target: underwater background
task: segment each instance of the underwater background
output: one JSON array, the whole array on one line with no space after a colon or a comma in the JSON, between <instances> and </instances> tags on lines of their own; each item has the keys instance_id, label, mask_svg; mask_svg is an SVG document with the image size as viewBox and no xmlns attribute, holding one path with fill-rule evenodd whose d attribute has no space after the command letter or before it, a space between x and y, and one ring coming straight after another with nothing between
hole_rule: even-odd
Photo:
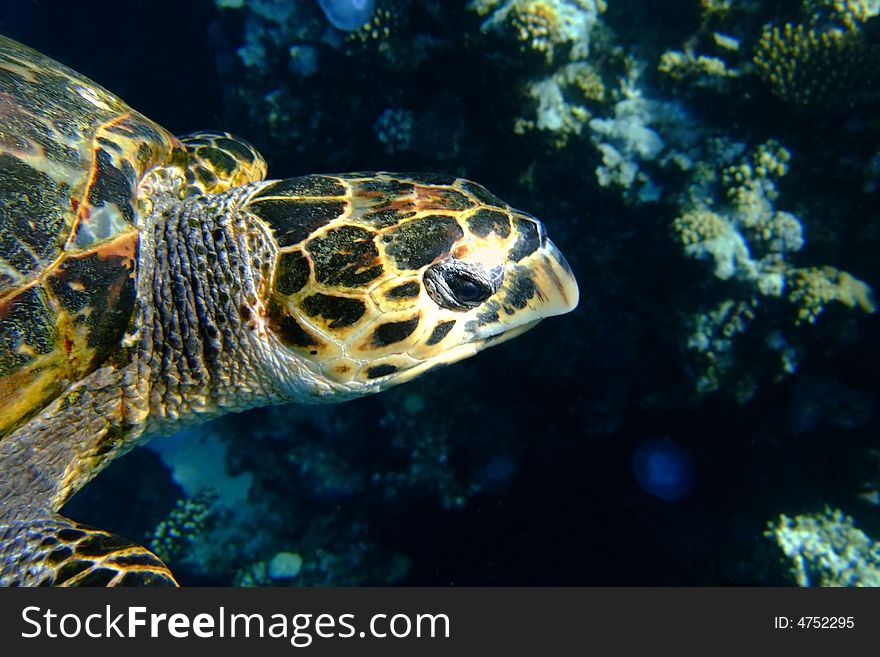
<instances>
[{"instance_id":1,"label":"underwater background","mask_svg":"<svg viewBox=\"0 0 880 657\"><path fill-rule=\"evenodd\" d=\"M578 276L582 302L574 313L546 321L521 337L374 397L327 407L284 406L231 416L140 447L112 465L65 506L64 514L145 543L165 559L183 585L880 585L880 448L877 411L880 334L872 289L880 285L880 0L194 0L142 2L2 0L0 30L85 74L177 135L201 129L225 129L249 140L267 157L270 177L359 170L430 171L469 177L542 221Z\"/></svg>"}]
</instances>

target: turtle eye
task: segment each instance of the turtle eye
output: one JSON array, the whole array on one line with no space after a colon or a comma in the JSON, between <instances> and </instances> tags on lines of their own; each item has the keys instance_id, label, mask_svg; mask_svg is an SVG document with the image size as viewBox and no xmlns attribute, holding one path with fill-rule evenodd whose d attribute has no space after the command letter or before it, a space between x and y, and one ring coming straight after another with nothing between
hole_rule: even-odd
<instances>
[{"instance_id":1,"label":"turtle eye","mask_svg":"<svg viewBox=\"0 0 880 657\"><path fill-rule=\"evenodd\" d=\"M447 283L451 292L456 299L464 305L477 305L488 298L492 294L492 290L483 284L459 275L447 276Z\"/></svg>"},{"instance_id":2,"label":"turtle eye","mask_svg":"<svg viewBox=\"0 0 880 657\"><path fill-rule=\"evenodd\" d=\"M502 275L499 271L495 276L486 276L479 268L456 261L448 261L431 266L425 271L424 278L425 286L429 295L439 306L453 310L465 311L478 306L494 294L500 285Z\"/></svg>"}]
</instances>

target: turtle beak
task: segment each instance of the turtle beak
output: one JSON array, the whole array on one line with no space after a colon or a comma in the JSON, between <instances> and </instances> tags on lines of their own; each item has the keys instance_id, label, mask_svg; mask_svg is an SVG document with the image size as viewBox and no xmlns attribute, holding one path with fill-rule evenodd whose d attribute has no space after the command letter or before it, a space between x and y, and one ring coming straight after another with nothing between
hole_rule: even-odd
<instances>
[{"instance_id":1,"label":"turtle beak","mask_svg":"<svg viewBox=\"0 0 880 657\"><path fill-rule=\"evenodd\" d=\"M507 270L501 287L488 303L486 311L478 315L478 324L475 328L474 337L478 340L496 343L504 341L523 333L545 318L568 313L579 304L579 289L573 272L562 254L551 241L546 240L543 246Z\"/></svg>"},{"instance_id":2,"label":"turtle beak","mask_svg":"<svg viewBox=\"0 0 880 657\"><path fill-rule=\"evenodd\" d=\"M579 289L571 268L562 254L551 241L547 240L544 247L535 253L531 266L533 270L532 277L538 292L536 296L539 300L535 309L543 318L567 313L575 309L579 301Z\"/></svg>"}]
</instances>

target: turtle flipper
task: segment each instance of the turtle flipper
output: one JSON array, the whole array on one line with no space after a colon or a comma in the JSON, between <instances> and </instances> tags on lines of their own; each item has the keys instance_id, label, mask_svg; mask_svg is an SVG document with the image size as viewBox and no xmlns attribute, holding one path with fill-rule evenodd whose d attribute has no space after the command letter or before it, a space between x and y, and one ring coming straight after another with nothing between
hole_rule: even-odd
<instances>
[{"instance_id":1,"label":"turtle flipper","mask_svg":"<svg viewBox=\"0 0 880 657\"><path fill-rule=\"evenodd\" d=\"M177 586L175 579L161 560L146 548L116 535L68 520L58 515L0 526L0 586L123 586L132 587L155 586Z\"/></svg>"}]
</instances>

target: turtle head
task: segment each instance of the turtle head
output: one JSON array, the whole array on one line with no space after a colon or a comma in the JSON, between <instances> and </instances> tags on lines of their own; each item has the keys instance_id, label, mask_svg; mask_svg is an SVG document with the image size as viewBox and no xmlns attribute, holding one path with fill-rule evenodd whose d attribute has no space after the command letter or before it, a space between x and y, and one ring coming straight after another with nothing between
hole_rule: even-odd
<instances>
[{"instance_id":1,"label":"turtle head","mask_svg":"<svg viewBox=\"0 0 880 657\"><path fill-rule=\"evenodd\" d=\"M526 331L545 317L566 313L578 304L578 288L570 268L537 219L511 208L480 186L465 180L389 174L351 174L337 177L313 176L274 183L249 200L245 208L268 223L279 247L264 301L269 328L280 347L298 361L299 372L290 375L291 396L303 401L336 401L382 390L411 379L436 366L457 361Z\"/></svg>"}]
</instances>

